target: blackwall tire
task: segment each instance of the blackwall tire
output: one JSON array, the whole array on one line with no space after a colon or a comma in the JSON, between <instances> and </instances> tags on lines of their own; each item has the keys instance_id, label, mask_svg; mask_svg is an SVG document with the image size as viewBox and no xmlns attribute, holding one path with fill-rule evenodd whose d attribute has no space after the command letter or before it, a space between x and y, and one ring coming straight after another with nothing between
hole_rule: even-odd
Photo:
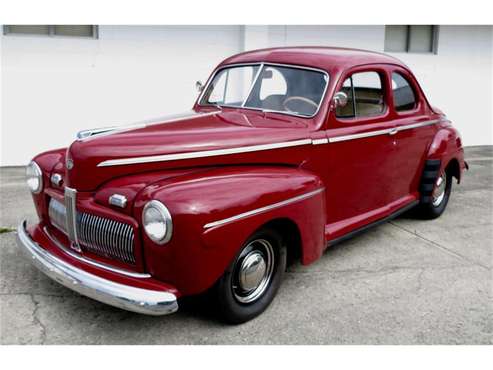
<instances>
[{"instance_id":1,"label":"blackwall tire","mask_svg":"<svg viewBox=\"0 0 493 370\"><path fill-rule=\"evenodd\" d=\"M222 321L231 324L239 324L251 320L263 312L271 303L279 288L286 266L287 254L286 247L280 234L275 230L264 228L254 233L244 244L234 260L227 269L212 290L219 317Z\"/></svg>"},{"instance_id":2,"label":"blackwall tire","mask_svg":"<svg viewBox=\"0 0 493 370\"><path fill-rule=\"evenodd\" d=\"M452 188L452 177L450 173L444 172L437 180L432 198L430 202L425 204L420 204L417 208L416 213L419 218L426 219L435 219L442 215L445 210L449 200ZM441 184L443 187L443 192L438 190L438 195L436 192L439 188ZM443 182L445 182L445 186L443 186ZM440 179L442 181L439 185Z\"/></svg>"}]
</instances>

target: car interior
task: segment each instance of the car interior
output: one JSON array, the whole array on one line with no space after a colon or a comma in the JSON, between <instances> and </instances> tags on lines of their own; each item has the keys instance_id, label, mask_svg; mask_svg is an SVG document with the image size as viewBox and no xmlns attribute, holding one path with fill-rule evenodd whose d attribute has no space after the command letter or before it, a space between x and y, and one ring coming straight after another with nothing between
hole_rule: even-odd
<instances>
[{"instance_id":1,"label":"car interior","mask_svg":"<svg viewBox=\"0 0 493 370\"><path fill-rule=\"evenodd\" d=\"M254 107L269 110L290 112L306 116L310 116L316 113L326 86L326 76L320 72L309 70L285 67L269 66L265 68L254 87L250 96L245 105L249 107Z\"/></svg>"},{"instance_id":2,"label":"car interior","mask_svg":"<svg viewBox=\"0 0 493 370\"><path fill-rule=\"evenodd\" d=\"M234 67L218 73L208 89L204 97L206 104L214 104L228 106L242 106L244 97L249 93L248 97L243 106L249 108L255 108L269 111L284 112L304 116L311 116L316 113L326 88L328 81L327 75L319 71L300 68L266 65L250 91L244 88L249 86L243 82L254 80L258 67Z\"/></svg>"},{"instance_id":3,"label":"car interior","mask_svg":"<svg viewBox=\"0 0 493 370\"><path fill-rule=\"evenodd\" d=\"M375 72L365 72L361 73L357 73L346 79L341 90L343 92L347 95L348 99L347 104L336 108L336 116L340 118L348 118L372 116L380 114L384 111L384 93L379 75Z\"/></svg>"}]
</instances>

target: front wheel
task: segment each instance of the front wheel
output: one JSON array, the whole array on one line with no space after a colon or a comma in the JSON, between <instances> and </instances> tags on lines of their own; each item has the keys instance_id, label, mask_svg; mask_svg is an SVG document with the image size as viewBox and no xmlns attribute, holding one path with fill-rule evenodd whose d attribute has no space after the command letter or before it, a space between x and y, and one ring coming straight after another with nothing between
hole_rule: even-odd
<instances>
[{"instance_id":1,"label":"front wheel","mask_svg":"<svg viewBox=\"0 0 493 370\"><path fill-rule=\"evenodd\" d=\"M216 284L213 291L221 319L229 323L236 324L245 322L257 316L265 310L273 299L281 283L282 277L286 267L286 248L281 237L277 231L265 228L258 231L251 236L243 246L237 256Z\"/></svg>"}]
</instances>

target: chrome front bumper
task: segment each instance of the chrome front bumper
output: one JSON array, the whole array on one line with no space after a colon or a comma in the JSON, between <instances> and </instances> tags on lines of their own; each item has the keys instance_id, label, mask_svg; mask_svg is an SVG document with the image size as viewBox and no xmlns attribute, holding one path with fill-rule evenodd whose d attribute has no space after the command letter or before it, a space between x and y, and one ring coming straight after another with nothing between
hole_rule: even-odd
<instances>
[{"instance_id":1,"label":"chrome front bumper","mask_svg":"<svg viewBox=\"0 0 493 370\"><path fill-rule=\"evenodd\" d=\"M48 252L32 239L26 230L26 221L24 221L17 227L17 243L22 250L37 268L49 277L70 289L88 297L119 308L139 313L151 315L163 315L175 312L178 308L177 299L175 295L169 292L160 291L138 288L118 283L108 280L87 272L68 263Z\"/></svg>"}]
</instances>

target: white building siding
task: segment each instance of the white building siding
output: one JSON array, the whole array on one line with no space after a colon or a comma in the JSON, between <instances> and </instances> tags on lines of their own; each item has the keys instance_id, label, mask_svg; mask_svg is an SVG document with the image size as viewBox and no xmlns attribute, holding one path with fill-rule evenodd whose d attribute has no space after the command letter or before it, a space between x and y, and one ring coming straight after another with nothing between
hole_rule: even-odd
<instances>
[{"instance_id":1,"label":"white building siding","mask_svg":"<svg viewBox=\"0 0 493 370\"><path fill-rule=\"evenodd\" d=\"M76 132L85 128L126 123L189 109L196 98L194 83L197 79L205 80L215 65L228 56L244 50L273 46L311 45L342 46L384 51L385 26L100 26L98 40L84 39L17 36L2 36L1 61L2 108L0 165L13 165L24 164L36 153L52 148L65 146L72 141ZM397 53L393 54L408 64L416 75L432 104L444 110L461 132L465 145L493 144L492 75L493 39L491 26L440 26L437 55Z\"/></svg>"},{"instance_id":2,"label":"white building siding","mask_svg":"<svg viewBox=\"0 0 493 370\"><path fill-rule=\"evenodd\" d=\"M462 134L464 145L493 145L493 26L440 26L439 30L437 54L403 53L389 53L406 63L413 71L431 104L443 110ZM326 45L358 48L384 52L385 26L274 26L270 31L270 46Z\"/></svg>"},{"instance_id":3,"label":"white building siding","mask_svg":"<svg viewBox=\"0 0 493 370\"><path fill-rule=\"evenodd\" d=\"M176 26L172 27L156 26L99 26L99 39L58 38L21 36L2 36L2 112L1 165L14 165L25 164L37 153L53 148L67 146L81 129L135 122L169 113L189 110L196 98L195 81L199 79L204 80L219 61L242 50L242 30L240 26Z\"/></svg>"}]
</instances>

